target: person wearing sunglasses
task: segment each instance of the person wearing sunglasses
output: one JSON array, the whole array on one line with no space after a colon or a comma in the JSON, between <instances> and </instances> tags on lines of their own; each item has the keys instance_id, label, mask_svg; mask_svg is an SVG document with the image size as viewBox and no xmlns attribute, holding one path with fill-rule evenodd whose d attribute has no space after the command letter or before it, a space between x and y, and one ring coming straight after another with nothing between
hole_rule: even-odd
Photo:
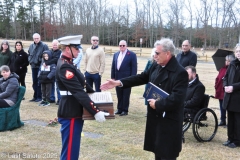
<instances>
[{"instance_id":1,"label":"person wearing sunglasses","mask_svg":"<svg viewBox=\"0 0 240 160\"><path fill-rule=\"evenodd\" d=\"M125 40L121 40L119 43L119 51L114 54L112 62L111 73L111 78L115 80L119 80L119 79L133 75L136 75L137 71L137 58L135 53L127 49L127 43ZM117 106L117 110L115 113L115 114L119 114L120 116L124 116L128 115L128 111L130 100L131 88L122 88L116 87L116 92L118 101Z\"/></svg>"},{"instance_id":2,"label":"person wearing sunglasses","mask_svg":"<svg viewBox=\"0 0 240 160\"><path fill-rule=\"evenodd\" d=\"M105 66L105 54L104 50L100 47L99 46L99 38L96 36L92 36L91 38L91 42L92 46L86 50L86 52L84 62L85 65L84 66L85 75L87 83L93 88L93 84L94 82L96 92L101 92L100 88L101 82L101 78L104 72Z\"/></svg>"},{"instance_id":3,"label":"person wearing sunglasses","mask_svg":"<svg viewBox=\"0 0 240 160\"><path fill-rule=\"evenodd\" d=\"M156 99L148 99L148 109L147 116L145 133L144 150L152 152L155 154L155 160L161 160L165 159L170 160L176 160L182 148L182 125L183 119L184 101L186 94L188 83L188 74L186 70L178 63L174 55L175 45L174 47L173 41L167 38L162 38L161 40L157 40L154 45L156 49L154 57L156 62L152 64L152 65L147 71L143 71L142 73L124 78L114 80L110 79L106 82L101 85L101 90L107 90L115 87L124 89L125 88L147 84L149 82L151 82L163 90L170 94L168 97L155 100Z\"/></svg>"}]
</instances>

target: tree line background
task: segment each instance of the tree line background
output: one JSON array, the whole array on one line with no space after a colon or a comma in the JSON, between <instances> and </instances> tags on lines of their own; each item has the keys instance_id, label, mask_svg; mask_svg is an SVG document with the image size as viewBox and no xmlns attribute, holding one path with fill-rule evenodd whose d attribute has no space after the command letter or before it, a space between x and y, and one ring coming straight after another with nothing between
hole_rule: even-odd
<instances>
[{"instance_id":1,"label":"tree line background","mask_svg":"<svg viewBox=\"0 0 240 160\"><path fill-rule=\"evenodd\" d=\"M239 40L240 30L239 6L240 0L148 0L120 0L117 6L114 0L1 0L0 7L0 37L8 39L13 39L32 40L33 33L38 32L44 41L49 41L67 35L82 34L83 38L81 42L85 44L90 42L90 38L93 34L99 36L100 43L106 45L118 45L118 42L123 39L127 41L129 46L140 47L140 38L142 38L142 47L153 47L154 42L162 37L168 37L172 39L177 47L180 47L183 40L189 39L193 46L213 49L218 48L233 48Z\"/></svg>"}]
</instances>

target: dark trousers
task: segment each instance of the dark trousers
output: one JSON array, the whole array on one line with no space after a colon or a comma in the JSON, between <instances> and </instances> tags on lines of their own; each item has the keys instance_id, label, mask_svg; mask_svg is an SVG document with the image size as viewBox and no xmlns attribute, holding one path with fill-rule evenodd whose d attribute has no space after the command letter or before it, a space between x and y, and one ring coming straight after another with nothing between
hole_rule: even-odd
<instances>
[{"instance_id":1,"label":"dark trousers","mask_svg":"<svg viewBox=\"0 0 240 160\"><path fill-rule=\"evenodd\" d=\"M25 72L21 73L15 73L18 74L19 78L18 80L20 85L25 87L26 89L25 81L26 73Z\"/></svg>"},{"instance_id":2,"label":"dark trousers","mask_svg":"<svg viewBox=\"0 0 240 160\"><path fill-rule=\"evenodd\" d=\"M221 118L220 116L221 121L226 122L226 112L225 108L224 110L222 106L223 100L220 100L219 98L220 112Z\"/></svg>"},{"instance_id":3,"label":"dark trousers","mask_svg":"<svg viewBox=\"0 0 240 160\"><path fill-rule=\"evenodd\" d=\"M101 75L100 77L99 73L93 74L91 74L86 71L85 73L85 77L88 84L93 88L93 82L95 86L95 91L97 92L101 92L100 88L101 82Z\"/></svg>"},{"instance_id":4,"label":"dark trousers","mask_svg":"<svg viewBox=\"0 0 240 160\"><path fill-rule=\"evenodd\" d=\"M240 145L240 114L239 112L235 112L230 111L226 112L228 113L228 123L227 128L228 140L232 141L233 142L237 145Z\"/></svg>"},{"instance_id":5,"label":"dark trousers","mask_svg":"<svg viewBox=\"0 0 240 160\"><path fill-rule=\"evenodd\" d=\"M46 101L50 102L50 98L52 86L52 83L42 83L41 86L42 94L42 98L45 102Z\"/></svg>"},{"instance_id":6,"label":"dark trousers","mask_svg":"<svg viewBox=\"0 0 240 160\"><path fill-rule=\"evenodd\" d=\"M70 119L58 118L58 120L61 125L61 129L60 129L62 141L62 148L61 153L60 160L77 160L79 156L80 149L81 135L82 130L84 122L81 118L72 118Z\"/></svg>"},{"instance_id":7,"label":"dark trousers","mask_svg":"<svg viewBox=\"0 0 240 160\"><path fill-rule=\"evenodd\" d=\"M1 99L0 100L0 108L3 108L10 107L10 106L5 100Z\"/></svg>"},{"instance_id":8,"label":"dark trousers","mask_svg":"<svg viewBox=\"0 0 240 160\"><path fill-rule=\"evenodd\" d=\"M124 89L120 87L116 87L117 98L118 100L117 107L118 111L123 112L121 111L128 112L130 97L131 92L131 88L126 88Z\"/></svg>"},{"instance_id":9,"label":"dark trousers","mask_svg":"<svg viewBox=\"0 0 240 160\"><path fill-rule=\"evenodd\" d=\"M176 160L176 158L162 158L158 156L155 154L155 160Z\"/></svg>"},{"instance_id":10,"label":"dark trousers","mask_svg":"<svg viewBox=\"0 0 240 160\"><path fill-rule=\"evenodd\" d=\"M33 98L36 99L42 99L41 86L41 85L38 79L38 74L39 68L32 68L32 79L33 83L32 85L34 92Z\"/></svg>"}]
</instances>

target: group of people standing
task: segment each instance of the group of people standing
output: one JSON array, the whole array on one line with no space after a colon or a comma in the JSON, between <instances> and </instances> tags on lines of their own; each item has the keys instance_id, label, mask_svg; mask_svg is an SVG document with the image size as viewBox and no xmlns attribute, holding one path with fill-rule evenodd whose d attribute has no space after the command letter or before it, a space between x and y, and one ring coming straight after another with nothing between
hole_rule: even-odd
<instances>
[{"instance_id":1,"label":"group of people standing","mask_svg":"<svg viewBox=\"0 0 240 160\"><path fill-rule=\"evenodd\" d=\"M26 87L25 80L26 75L27 71L27 66L29 65L28 58L28 54L24 51L23 46L21 41L17 41L15 44L15 50L13 53L10 49L9 42L5 40L1 42L0 59L0 70L1 74L0 79L0 108L9 107L14 105L17 101L17 94L16 89L17 91L20 83L22 87L23 86Z\"/></svg>"},{"instance_id":2,"label":"group of people standing","mask_svg":"<svg viewBox=\"0 0 240 160\"><path fill-rule=\"evenodd\" d=\"M224 146L228 146L230 148L235 148L240 146L240 110L238 105L240 102L240 70L240 46L238 43L235 48L235 56L232 54L225 56L225 65L220 69L218 74L215 80L215 98L219 100L220 112L220 121L219 126L227 126L227 134L228 138L226 142L223 143ZM205 91L204 85L200 82L196 73L196 69L191 69L195 74L196 80L194 81L199 81L194 85L190 81L188 86L187 95L185 99L185 109L191 109L195 108L195 110L200 107L198 105L202 98ZM196 66L197 59L196 55L191 53L190 49L184 55L184 48L186 45L190 45L190 42L184 41L182 46L183 52L177 55L178 62L183 66L186 65L188 60L188 65ZM187 70L194 67L186 67ZM191 73L187 72L189 73L189 81L190 79ZM188 104L192 106L193 107L189 107ZM191 89L192 86L195 89Z\"/></svg>"},{"instance_id":3,"label":"group of people standing","mask_svg":"<svg viewBox=\"0 0 240 160\"><path fill-rule=\"evenodd\" d=\"M27 66L29 65L28 58L28 54L24 51L22 42L21 41L17 41L15 44L15 52L12 52L10 49L9 42L5 40L1 43L0 58L0 66L5 65L9 66L11 71L11 72L15 72L19 77L19 79L18 80L21 85L22 86L26 87L25 80L26 75L27 71Z\"/></svg>"},{"instance_id":4,"label":"group of people standing","mask_svg":"<svg viewBox=\"0 0 240 160\"><path fill-rule=\"evenodd\" d=\"M220 69L218 74L215 80L215 98L219 100L220 112L220 121L219 126L227 126L227 134L228 138L226 142L223 143L224 146L228 146L230 148L235 148L240 146L240 110L239 108L240 98L240 46L238 43L235 48L235 56L232 54L225 56L225 65ZM193 65L194 67L196 65L197 59L196 55L192 54L191 51L186 51L187 54L184 54L184 49L186 45L191 44L184 41L182 46L183 52L177 55L178 62L187 69L189 76L189 81L190 81L188 86L187 95L185 99L185 109L192 109L196 111L200 108L199 103L202 100L205 89L204 85L200 82ZM194 75L189 72L190 67ZM185 67L185 65L189 65L189 64L193 66L190 66ZM196 79L194 83L193 79ZM194 77L191 79L190 77Z\"/></svg>"},{"instance_id":5,"label":"group of people standing","mask_svg":"<svg viewBox=\"0 0 240 160\"><path fill-rule=\"evenodd\" d=\"M45 43L41 42L41 38L39 34L35 33L33 37L34 42L29 46L28 53L24 51L22 41L16 41L15 46L15 52L12 53L10 50L9 42L5 40L1 43L0 62L0 66L6 65L9 69L10 73L16 73L18 81L20 85L26 87L25 81L27 70L28 65L30 64L32 72L32 87L34 91L33 98L29 101L34 102L40 102L40 104L44 106L48 106L50 102L55 102L55 74L54 69L57 64L57 61L60 56L61 52L58 48L58 41L53 39L51 51ZM60 99L60 94L58 94L58 100L57 105ZM48 69L48 66L51 66L51 69ZM3 98L8 99L8 96ZM8 92L9 95L13 93ZM50 99L53 98L53 100ZM6 66L5 69L6 71Z\"/></svg>"},{"instance_id":6,"label":"group of people standing","mask_svg":"<svg viewBox=\"0 0 240 160\"><path fill-rule=\"evenodd\" d=\"M41 41L41 37L38 33L34 33L33 36L33 40L34 42L29 46L28 53L29 53L28 60L31 67L32 73L32 86L34 91L33 98L29 101L34 102L40 102L39 105L42 106L47 106L51 104L49 103L55 103L56 98L55 97L55 70L57 63L58 59L60 58L61 52L58 47L58 41L53 39L52 44L52 49L49 50L48 46L44 43ZM56 104L58 105L61 98L58 88L57 89L57 100Z\"/></svg>"}]
</instances>

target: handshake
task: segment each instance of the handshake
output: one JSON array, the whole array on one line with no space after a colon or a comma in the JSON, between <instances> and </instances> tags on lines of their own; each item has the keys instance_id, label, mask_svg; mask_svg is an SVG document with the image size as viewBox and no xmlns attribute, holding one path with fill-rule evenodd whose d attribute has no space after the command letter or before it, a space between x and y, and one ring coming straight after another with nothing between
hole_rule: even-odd
<instances>
[{"instance_id":1,"label":"handshake","mask_svg":"<svg viewBox=\"0 0 240 160\"><path fill-rule=\"evenodd\" d=\"M100 122L104 122L106 120L105 117L105 116L109 116L109 113L103 112L104 111L100 111L94 115L96 121Z\"/></svg>"}]
</instances>

